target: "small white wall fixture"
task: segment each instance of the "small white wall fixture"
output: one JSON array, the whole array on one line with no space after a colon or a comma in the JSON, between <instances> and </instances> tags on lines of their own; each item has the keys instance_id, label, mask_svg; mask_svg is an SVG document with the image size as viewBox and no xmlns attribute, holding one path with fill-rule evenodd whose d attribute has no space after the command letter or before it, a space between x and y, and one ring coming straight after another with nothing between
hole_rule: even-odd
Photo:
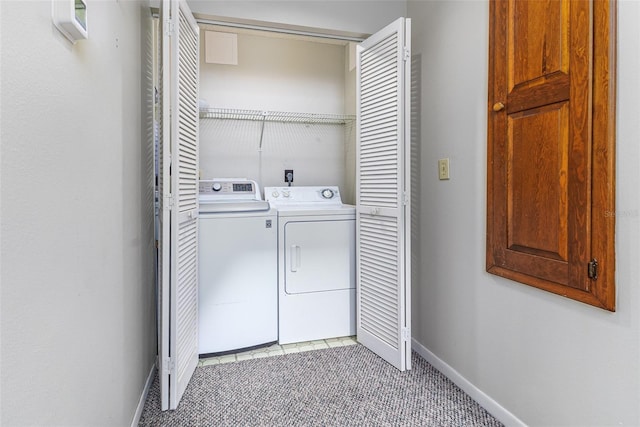
<instances>
[{"instance_id":1,"label":"small white wall fixture","mask_svg":"<svg viewBox=\"0 0 640 427\"><path fill-rule=\"evenodd\" d=\"M237 34L211 31L205 31L205 62L209 63L231 65L238 65L238 55Z\"/></svg>"},{"instance_id":2,"label":"small white wall fixture","mask_svg":"<svg viewBox=\"0 0 640 427\"><path fill-rule=\"evenodd\" d=\"M52 20L57 29L68 39L74 44L79 40L88 39L87 5L85 0L52 0Z\"/></svg>"}]
</instances>

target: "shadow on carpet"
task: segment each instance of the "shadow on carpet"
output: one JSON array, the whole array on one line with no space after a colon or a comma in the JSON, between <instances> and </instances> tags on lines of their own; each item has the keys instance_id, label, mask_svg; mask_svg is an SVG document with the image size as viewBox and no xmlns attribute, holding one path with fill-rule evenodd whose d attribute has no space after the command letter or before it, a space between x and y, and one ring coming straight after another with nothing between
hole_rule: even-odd
<instances>
[{"instance_id":1,"label":"shadow on carpet","mask_svg":"<svg viewBox=\"0 0 640 427\"><path fill-rule=\"evenodd\" d=\"M469 396L414 352L411 371L401 372L361 345L352 346L313 351L197 368L177 410L161 412L160 407L159 381L156 376L143 410L139 426L375 426L498 426L502 425Z\"/></svg>"}]
</instances>

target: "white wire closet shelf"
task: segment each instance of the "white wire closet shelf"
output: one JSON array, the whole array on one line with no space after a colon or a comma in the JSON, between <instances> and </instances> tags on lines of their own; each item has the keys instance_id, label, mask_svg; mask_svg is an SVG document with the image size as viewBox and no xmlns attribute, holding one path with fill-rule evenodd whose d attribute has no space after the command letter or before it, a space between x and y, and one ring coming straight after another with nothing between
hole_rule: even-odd
<instances>
[{"instance_id":1,"label":"white wire closet shelf","mask_svg":"<svg viewBox=\"0 0 640 427\"><path fill-rule=\"evenodd\" d=\"M345 124L355 120L355 115L307 113L272 111L251 110L218 108L204 108L200 110L200 119L218 119L241 120L307 124Z\"/></svg>"}]
</instances>

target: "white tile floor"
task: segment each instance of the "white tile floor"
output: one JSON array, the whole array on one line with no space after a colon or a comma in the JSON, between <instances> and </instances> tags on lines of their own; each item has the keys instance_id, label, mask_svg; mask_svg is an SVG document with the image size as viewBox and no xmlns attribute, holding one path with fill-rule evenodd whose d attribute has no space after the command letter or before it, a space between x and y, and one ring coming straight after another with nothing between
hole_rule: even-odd
<instances>
[{"instance_id":1,"label":"white tile floor","mask_svg":"<svg viewBox=\"0 0 640 427\"><path fill-rule=\"evenodd\" d=\"M204 366L227 363L251 359L255 359L285 354L302 352L306 351L346 346L357 344L355 337L351 336L312 341L288 344L281 345L275 344L271 346L240 353L214 357L199 360L199 366Z\"/></svg>"}]
</instances>

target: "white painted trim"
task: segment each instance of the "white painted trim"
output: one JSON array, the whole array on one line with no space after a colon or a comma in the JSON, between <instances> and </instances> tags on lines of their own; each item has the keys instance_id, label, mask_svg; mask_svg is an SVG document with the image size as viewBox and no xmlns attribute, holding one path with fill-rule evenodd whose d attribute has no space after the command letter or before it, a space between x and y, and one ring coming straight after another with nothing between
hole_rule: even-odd
<instances>
[{"instance_id":1,"label":"white painted trim","mask_svg":"<svg viewBox=\"0 0 640 427\"><path fill-rule=\"evenodd\" d=\"M194 16L198 24L210 25L226 27L245 30L251 30L310 37L355 42L360 42L366 39L367 35L363 34L332 30L275 23L225 17L215 17L202 14L194 13Z\"/></svg>"},{"instance_id":2,"label":"white painted trim","mask_svg":"<svg viewBox=\"0 0 640 427\"><path fill-rule=\"evenodd\" d=\"M137 427L139 424L143 409L155 376L156 368L155 362L152 366L148 376L143 390L137 406L135 414L131 423L131 427Z\"/></svg>"},{"instance_id":3,"label":"white painted trim","mask_svg":"<svg viewBox=\"0 0 640 427\"><path fill-rule=\"evenodd\" d=\"M412 349L415 351L434 367L470 396L492 415L507 427L526 427L527 425L513 414L469 381L452 367L442 360L412 337Z\"/></svg>"},{"instance_id":4,"label":"white painted trim","mask_svg":"<svg viewBox=\"0 0 640 427\"><path fill-rule=\"evenodd\" d=\"M339 30L333 30L325 28L312 27L273 22L232 17L211 15L200 13L192 13L198 24L225 27L239 30L258 31L300 36L359 43L368 38L372 34L351 32ZM158 4L150 8L152 17L156 18L160 15L159 10L159 2L153 2Z\"/></svg>"}]
</instances>

